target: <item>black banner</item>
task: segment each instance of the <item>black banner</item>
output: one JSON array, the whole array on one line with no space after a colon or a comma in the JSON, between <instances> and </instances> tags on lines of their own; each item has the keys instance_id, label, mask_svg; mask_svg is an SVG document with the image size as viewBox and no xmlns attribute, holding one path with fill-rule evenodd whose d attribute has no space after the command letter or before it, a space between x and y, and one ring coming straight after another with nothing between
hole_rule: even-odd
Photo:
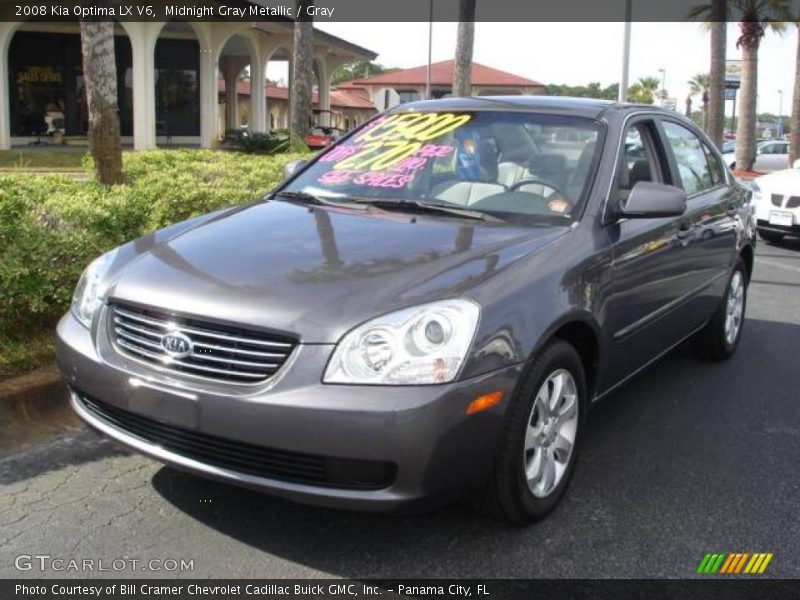
<instances>
[{"instance_id":1,"label":"black banner","mask_svg":"<svg viewBox=\"0 0 800 600\"><path fill-rule=\"evenodd\" d=\"M550 600L703 600L714 599L737 600L779 600L797 598L798 582L790 580L716 578L688 580L443 580L345 580L323 579L295 580L126 580L120 579L66 580L0 580L0 597L4 600L81 600L85 599L106 600L286 600L302 598L360 598L366 600L399 598L442 599L469 598L479 600L532 600L539 598Z\"/></svg>"},{"instance_id":2,"label":"black banner","mask_svg":"<svg viewBox=\"0 0 800 600\"><path fill-rule=\"evenodd\" d=\"M459 0L339 0L261 0L0 0L0 21L26 21L35 20L56 22L80 19L104 19L120 21L239 21L243 22L293 20L298 10L318 22L384 22L459 21ZM705 3L701 0L477 0L475 21L491 22L618 22L623 21L674 22L694 20L700 22L713 20L711 14L692 15L692 10ZM730 2L727 21L742 21L744 15ZM789 14L800 15L800 0L788 0ZM787 21L788 16L776 13L766 15L770 20Z\"/></svg>"}]
</instances>

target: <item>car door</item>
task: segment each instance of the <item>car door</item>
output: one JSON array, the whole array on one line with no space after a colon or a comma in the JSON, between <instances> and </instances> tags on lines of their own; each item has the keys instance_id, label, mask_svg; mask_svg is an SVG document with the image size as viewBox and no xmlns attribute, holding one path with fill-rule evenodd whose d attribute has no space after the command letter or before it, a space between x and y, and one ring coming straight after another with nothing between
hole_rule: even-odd
<instances>
[{"instance_id":1,"label":"car door","mask_svg":"<svg viewBox=\"0 0 800 600\"><path fill-rule=\"evenodd\" d=\"M683 223L692 233L681 238L683 268L689 282L690 296L686 298L682 311L686 324L693 328L703 323L715 310L726 284L732 257L736 251L737 235L744 225L738 215L741 201L720 162L720 158L700 133L684 123L669 119L660 119L659 128L666 148L674 185L681 187L687 195L687 207Z\"/></svg>"},{"instance_id":2,"label":"car door","mask_svg":"<svg viewBox=\"0 0 800 600\"><path fill-rule=\"evenodd\" d=\"M686 268L687 242L693 231L684 217L638 219L618 218L618 213L636 183L644 181L672 184L673 174L658 132L656 118L641 116L630 121L623 135L616 175L607 204L605 222L611 246L612 262L612 288L606 334L612 351L609 355L608 384L612 384L634 372L683 338L691 329L680 309L696 283L695 275Z\"/></svg>"}]
</instances>

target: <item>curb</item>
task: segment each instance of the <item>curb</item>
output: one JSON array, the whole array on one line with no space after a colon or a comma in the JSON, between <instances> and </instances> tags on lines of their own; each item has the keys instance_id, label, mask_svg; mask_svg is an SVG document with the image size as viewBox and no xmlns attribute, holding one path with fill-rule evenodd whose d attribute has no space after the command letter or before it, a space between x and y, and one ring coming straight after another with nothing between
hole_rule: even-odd
<instances>
[{"instance_id":1,"label":"curb","mask_svg":"<svg viewBox=\"0 0 800 600\"><path fill-rule=\"evenodd\" d=\"M35 370L24 375L0 382L0 403L17 401L36 396L61 392L64 387L63 379L54 363Z\"/></svg>"}]
</instances>

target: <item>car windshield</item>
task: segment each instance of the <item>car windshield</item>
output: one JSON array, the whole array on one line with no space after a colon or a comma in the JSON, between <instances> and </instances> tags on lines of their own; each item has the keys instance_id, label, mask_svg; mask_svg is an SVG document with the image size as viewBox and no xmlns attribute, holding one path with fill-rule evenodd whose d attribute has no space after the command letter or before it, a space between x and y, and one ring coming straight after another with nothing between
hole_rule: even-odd
<instances>
[{"instance_id":1,"label":"car windshield","mask_svg":"<svg viewBox=\"0 0 800 600\"><path fill-rule=\"evenodd\" d=\"M571 220L578 216L594 173L601 147L602 126L594 120L571 116L505 111L475 111L471 112L400 112L381 115L321 156L281 191L308 194L328 200L374 202L386 206L393 202L414 202L469 210L518 222Z\"/></svg>"}]
</instances>

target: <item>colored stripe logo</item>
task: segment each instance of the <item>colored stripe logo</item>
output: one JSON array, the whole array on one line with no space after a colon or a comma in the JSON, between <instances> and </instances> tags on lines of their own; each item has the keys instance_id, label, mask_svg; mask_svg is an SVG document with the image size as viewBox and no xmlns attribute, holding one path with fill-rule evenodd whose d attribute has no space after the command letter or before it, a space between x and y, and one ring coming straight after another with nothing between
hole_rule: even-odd
<instances>
[{"instance_id":1,"label":"colored stripe logo","mask_svg":"<svg viewBox=\"0 0 800 600\"><path fill-rule=\"evenodd\" d=\"M706 553L697 568L696 573L701 574L763 574L773 557L773 553L751 553L741 552L739 553Z\"/></svg>"}]
</instances>

